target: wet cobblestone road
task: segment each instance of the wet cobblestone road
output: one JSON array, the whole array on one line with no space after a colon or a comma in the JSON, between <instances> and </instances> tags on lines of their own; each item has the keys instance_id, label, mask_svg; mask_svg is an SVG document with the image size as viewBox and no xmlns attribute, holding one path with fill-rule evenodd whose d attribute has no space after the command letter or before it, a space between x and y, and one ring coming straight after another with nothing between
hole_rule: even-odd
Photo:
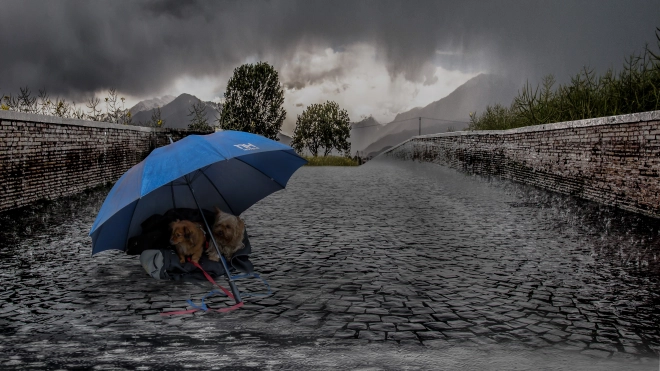
<instances>
[{"instance_id":1,"label":"wet cobblestone road","mask_svg":"<svg viewBox=\"0 0 660 371\"><path fill-rule=\"evenodd\" d=\"M437 165L406 162L373 161L359 168L302 168L292 177L287 190L273 194L244 213L253 246L252 260L275 292L266 299L253 298L240 310L225 314L208 313L171 317L160 317L159 312L187 308L186 299L197 300L211 288L206 284L155 281L144 273L137 258L109 251L90 258L91 242L87 233L108 189L96 191L63 205L52 206L44 215L26 210L2 218L16 237L7 236L0 252L0 365L6 368L125 369L229 368L234 369L360 368L369 369L445 369L537 368L540 364L562 369L658 369L656 351L660 346L660 303L658 222L510 182L466 175ZM263 291L260 283L240 281L238 286L244 291ZM220 298L209 303L216 308L225 304Z\"/></svg>"}]
</instances>

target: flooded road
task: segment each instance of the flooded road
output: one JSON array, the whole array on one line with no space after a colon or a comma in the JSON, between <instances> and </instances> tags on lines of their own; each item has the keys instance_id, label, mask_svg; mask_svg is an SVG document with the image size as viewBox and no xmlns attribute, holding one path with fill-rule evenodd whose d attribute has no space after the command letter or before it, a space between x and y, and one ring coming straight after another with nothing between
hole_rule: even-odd
<instances>
[{"instance_id":1,"label":"flooded road","mask_svg":"<svg viewBox=\"0 0 660 371\"><path fill-rule=\"evenodd\" d=\"M71 198L0 215L4 228L0 250L0 366L15 369L182 369L393 369L658 369L657 351L660 346L660 255L659 221L507 181L467 175L435 164L377 160L358 168L304 167L292 176L287 189L269 196L244 213L253 248L252 261L274 290L272 297L250 299L243 309L225 314L207 313L170 317L159 316L162 311L188 308L186 299L197 301L212 288L206 283L159 282L145 274L137 258L113 251L91 256L91 240L87 234L109 188L103 188ZM238 282L242 291L262 292L265 288L258 282ZM220 298L209 302L216 309L226 304Z\"/></svg>"}]
</instances>

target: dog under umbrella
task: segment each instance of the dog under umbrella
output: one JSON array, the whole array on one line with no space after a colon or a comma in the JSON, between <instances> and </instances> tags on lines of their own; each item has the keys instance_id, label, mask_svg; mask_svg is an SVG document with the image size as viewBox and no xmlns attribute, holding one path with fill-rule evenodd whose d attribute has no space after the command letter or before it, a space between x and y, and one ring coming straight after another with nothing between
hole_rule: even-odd
<instances>
[{"instance_id":1,"label":"dog under umbrella","mask_svg":"<svg viewBox=\"0 0 660 371\"><path fill-rule=\"evenodd\" d=\"M170 209L181 208L197 208L203 217L202 209L211 210L216 206L225 211L237 216L254 204L273 192L283 189L294 172L307 162L290 147L258 135L236 131L221 131L206 135L191 135L171 144L155 149L142 161L123 174L110 191L103 204L89 233L92 238L92 255L109 249L126 250L128 239L141 233L141 222L153 214L161 214ZM211 238L227 275L230 287L237 301L241 301L239 293L229 272L228 265L221 253L215 239ZM204 220L208 231L208 221Z\"/></svg>"}]
</instances>

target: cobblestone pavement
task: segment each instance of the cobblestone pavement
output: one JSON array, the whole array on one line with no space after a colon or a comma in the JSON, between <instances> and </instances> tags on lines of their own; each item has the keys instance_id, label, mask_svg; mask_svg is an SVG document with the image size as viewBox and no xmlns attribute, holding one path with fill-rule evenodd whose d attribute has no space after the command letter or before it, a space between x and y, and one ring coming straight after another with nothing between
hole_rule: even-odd
<instances>
[{"instance_id":1,"label":"cobblestone pavement","mask_svg":"<svg viewBox=\"0 0 660 371\"><path fill-rule=\"evenodd\" d=\"M137 259L119 252L106 252L90 257L91 241L87 233L108 189L100 190L35 213L28 209L0 218L15 237L0 250L0 365L5 368L128 369L230 368L235 369L457 369L544 369L657 369L656 349L660 346L657 254L660 250L658 222L510 182L466 175L437 165L406 162L373 161L359 168L302 168L291 179L287 190L273 194L243 214L250 232L255 266L274 288L272 297L248 300L244 308L227 314L207 313L169 317L160 316L160 312L187 308L186 299L197 300L211 289L207 283L160 282L145 275ZM264 291L260 282L239 281L242 291ZM213 298L209 306L219 308L227 302Z\"/></svg>"}]
</instances>

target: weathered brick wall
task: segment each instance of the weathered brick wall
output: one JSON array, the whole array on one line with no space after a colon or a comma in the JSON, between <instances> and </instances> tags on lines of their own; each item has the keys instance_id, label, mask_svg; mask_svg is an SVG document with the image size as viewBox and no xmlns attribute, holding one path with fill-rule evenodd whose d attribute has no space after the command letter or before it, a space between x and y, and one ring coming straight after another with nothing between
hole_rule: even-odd
<instances>
[{"instance_id":1,"label":"weathered brick wall","mask_svg":"<svg viewBox=\"0 0 660 371\"><path fill-rule=\"evenodd\" d=\"M157 129L71 119L6 111L0 111L0 211L16 208L41 199L54 199L62 196L74 194L86 189L109 182L114 182L128 169L142 160L152 149L169 143L166 135L171 135L175 140L192 133L186 130L166 129Z\"/></svg>"},{"instance_id":2,"label":"weathered brick wall","mask_svg":"<svg viewBox=\"0 0 660 371\"><path fill-rule=\"evenodd\" d=\"M500 131L455 132L415 137L387 151L384 155L404 159L435 162L472 173L494 175L595 201L627 210L660 218L660 111L543 125Z\"/></svg>"}]
</instances>

